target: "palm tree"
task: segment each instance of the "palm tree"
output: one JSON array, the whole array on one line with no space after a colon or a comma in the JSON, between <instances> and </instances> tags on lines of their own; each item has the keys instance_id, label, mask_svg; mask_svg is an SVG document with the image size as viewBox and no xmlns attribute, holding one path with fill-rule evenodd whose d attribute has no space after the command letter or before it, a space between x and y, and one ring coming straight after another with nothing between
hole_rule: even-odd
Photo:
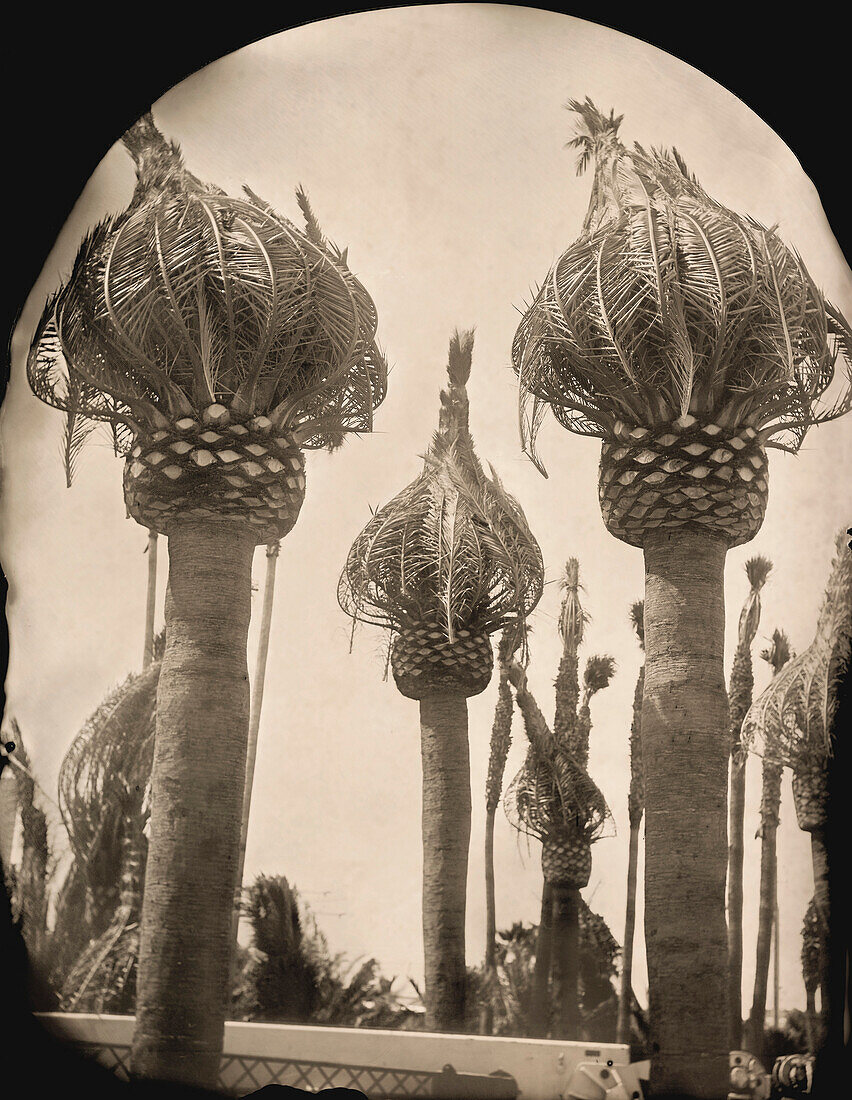
<instances>
[{"instance_id":1,"label":"palm tree","mask_svg":"<svg viewBox=\"0 0 852 1100\"><path fill-rule=\"evenodd\" d=\"M781 797L782 765L774 760L771 754L764 756L762 763L762 788L760 808L761 824L757 834L761 841L761 853L758 926L754 989L752 1005L747 1026L748 1049L757 1057L762 1059L769 966L773 928L777 926L777 856L776 843ZM773 633L771 645L760 654L771 667L776 677L791 658L792 654L786 634L777 629ZM778 945L776 932L775 958L778 959Z\"/></svg>"},{"instance_id":2,"label":"palm tree","mask_svg":"<svg viewBox=\"0 0 852 1100\"><path fill-rule=\"evenodd\" d=\"M729 812L729 840L727 898L729 967L730 1050L739 1050L742 1044L742 927L745 788L747 754L742 754L740 736L742 723L752 701L753 675L751 649L760 619L760 592L772 568L770 560L759 555L746 560L745 569L750 588L739 617L737 645L730 678L729 699L731 746Z\"/></svg>"},{"instance_id":3,"label":"palm tree","mask_svg":"<svg viewBox=\"0 0 852 1100\"><path fill-rule=\"evenodd\" d=\"M835 554L811 645L785 665L750 709L743 724L743 749L753 749L780 767L790 767L793 773L793 797L799 827L811 835L816 910L829 951L830 947L830 908L828 854L825 838L828 809L829 766L838 732L835 721L838 704L839 684L849 664L852 645L852 554L843 531L835 540Z\"/></svg>"},{"instance_id":4,"label":"palm tree","mask_svg":"<svg viewBox=\"0 0 852 1100\"><path fill-rule=\"evenodd\" d=\"M346 256L324 238L304 193L298 192L306 227L300 230L250 191L238 199L200 181L185 168L178 148L164 139L147 114L122 139L136 164L137 184L128 209L96 226L82 244L69 280L47 305L27 362L30 383L37 396L66 412L69 470L86 425L102 419L111 425L116 451L126 455L124 490L128 512L140 525L168 536L169 576L165 613L166 643L158 689L156 751L153 765L151 835L141 933L137 1021L131 1060L136 1075L214 1086L223 1039L249 714L246 642L251 602L251 567L255 547L282 538L295 524L304 495L304 448L339 445L347 431L370 431L373 409L384 397L387 367L374 342L377 316L372 302L347 265Z\"/></svg>"},{"instance_id":5,"label":"palm tree","mask_svg":"<svg viewBox=\"0 0 852 1100\"><path fill-rule=\"evenodd\" d=\"M582 764L551 731L527 684L526 670L516 660L509 673L530 745L524 765L513 781L504 800L507 813L514 826L541 841L544 885L542 915L547 924L539 928L531 1024L533 1033L544 1038L551 1027L561 1038L579 1035L580 1019L578 992L580 890L587 885L591 871L591 844L601 836L610 815L604 799ZM552 970L557 988L558 1019L551 1021L551 1005L546 994Z\"/></svg>"},{"instance_id":6,"label":"palm tree","mask_svg":"<svg viewBox=\"0 0 852 1100\"><path fill-rule=\"evenodd\" d=\"M143 669L147 667L153 658L153 649L155 636L154 623L156 600L157 559L158 543L158 533L154 530L150 530L145 551L148 557L146 600L146 610L143 655Z\"/></svg>"},{"instance_id":7,"label":"palm tree","mask_svg":"<svg viewBox=\"0 0 852 1100\"><path fill-rule=\"evenodd\" d=\"M493 723L486 783L485 864L486 903L486 935L483 982L489 991L496 980L495 965L496 953L496 913L494 867L494 831L496 812L501 797L505 766L511 744L511 729L513 709L513 700L508 677L510 660L522 641L516 631L504 630L498 648L498 694ZM487 1035L493 1034L493 997L485 997L480 1017L480 1033Z\"/></svg>"},{"instance_id":8,"label":"palm tree","mask_svg":"<svg viewBox=\"0 0 852 1100\"><path fill-rule=\"evenodd\" d=\"M632 979L633 943L634 939L639 840L639 832L644 809L644 779L641 736L641 717L645 670L644 659L640 668L634 693L633 714L630 735L630 783L628 797L628 816L630 831L628 862L625 928L617 1028L617 1042L626 1043L630 1042L633 994ZM630 610L631 618L641 649L644 655L644 602L640 600L633 603Z\"/></svg>"},{"instance_id":9,"label":"palm tree","mask_svg":"<svg viewBox=\"0 0 852 1100\"><path fill-rule=\"evenodd\" d=\"M427 1028L450 1031L464 1029L466 973L464 949L465 899L471 812L466 699L485 690L493 671L490 634L507 626L521 630L543 591L543 566L540 550L516 501L505 492L495 472L487 478L475 454L469 430L466 384L471 368L473 332L455 333L450 343L447 388L442 392L439 428L426 455L422 474L389 503L378 510L352 545L339 584L339 603L353 619L389 629L391 666L399 692L420 703L423 780L423 923Z\"/></svg>"},{"instance_id":10,"label":"palm tree","mask_svg":"<svg viewBox=\"0 0 852 1100\"><path fill-rule=\"evenodd\" d=\"M646 789L646 923L653 1042L652 1089L713 1097L724 1093L728 1075L727 932L725 923L726 807L729 720L723 668L724 636L723 575L727 549L750 540L761 526L767 498L767 446L796 452L809 426L840 416L852 406L852 386L834 404L824 401L839 357L852 364L852 334L846 322L818 291L798 256L774 232L732 212L708 197L677 153L624 147L618 136L620 118L604 115L589 100L567 104L580 118L580 168L596 162L590 204L579 239L558 258L523 316L512 349L520 384L522 435L533 458L535 436L547 405L565 429L602 439L599 494L605 524L614 536L645 551L645 620L647 653L642 731Z\"/></svg>"}]
</instances>

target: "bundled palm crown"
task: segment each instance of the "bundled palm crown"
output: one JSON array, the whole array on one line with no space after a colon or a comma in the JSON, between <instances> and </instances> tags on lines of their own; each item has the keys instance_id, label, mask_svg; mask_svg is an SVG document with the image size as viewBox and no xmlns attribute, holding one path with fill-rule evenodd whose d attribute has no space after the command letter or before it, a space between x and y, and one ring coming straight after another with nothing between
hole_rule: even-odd
<instances>
[{"instance_id":1,"label":"bundled palm crown","mask_svg":"<svg viewBox=\"0 0 852 1100\"><path fill-rule=\"evenodd\" d=\"M48 304L27 359L30 384L38 396L66 413L65 455L68 476L92 422L109 423L117 452L125 455L124 492L128 513L141 524L169 538L169 579L165 606L166 642L157 692L157 728L151 782L151 830L140 932L138 1000L131 1062L134 1074L214 1087L223 1040L249 724L249 682L246 658L254 548L285 536L297 519L305 490L303 447L338 446L347 432L370 431L374 409L385 396L386 366L375 344L376 310L340 252L324 238L304 193L297 192L306 225L302 231L249 191L238 199L188 173L177 147L164 139L148 114L125 134L124 143L136 163L137 185L127 210L102 222L84 239L68 282Z\"/></svg>"},{"instance_id":2,"label":"bundled palm crown","mask_svg":"<svg viewBox=\"0 0 852 1100\"><path fill-rule=\"evenodd\" d=\"M605 526L616 538L644 550L646 570L645 611L647 654L642 730L646 793L646 927L654 931L648 942L650 1019L653 1033L652 1089L712 1098L725 1090L728 1071L725 892L725 819L729 742L724 670L724 566L727 549L750 540L761 526L768 495L767 447L796 452L810 426L837 418L852 408L852 333L846 321L818 290L801 260L778 233L724 207L704 190L676 152L625 146L619 138L620 116L604 115L589 99L568 104L580 123L573 145L580 150L579 170L595 164L589 207L580 234L552 266L519 323L512 358L519 377L523 444L535 460L535 437L547 407L566 430L600 439L599 498ZM844 385L832 386L840 364Z\"/></svg>"},{"instance_id":3,"label":"bundled palm crown","mask_svg":"<svg viewBox=\"0 0 852 1100\"><path fill-rule=\"evenodd\" d=\"M79 448L95 420L111 424L118 453L126 454L125 493L129 514L150 529L166 534L175 518L233 516L250 522L259 544L283 537L295 521L305 493L303 447L335 446L347 431L370 431L373 410L385 396L386 364L375 343L376 310L369 296L348 268L345 255L324 238L303 191L297 192L307 227L302 231L249 190L239 199L198 180L185 167L178 147L166 141L146 114L123 138L136 164L138 181L128 209L96 226L82 244L68 283L47 303L27 364L31 386L39 398L66 412L65 458L69 480Z\"/></svg>"},{"instance_id":4,"label":"bundled palm crown","mask_svg":"<svg viewBox=\"0 0 852 1100\"><path fill-rule=\"evenodd\" d=\"M580 118L580 132L571 144L581 149L580 172L594 159L596 173L582 235L554 264L526 313L514 339L513 360L520 379L523 440L533 458L536 433L546 406L568 430L603 439L599 488L605 523L615 536L640 547L649 528L697 524L723 534L730 546L749 541L761 524L768 496L765 446L796 452L809 426L842 416L852 405L849 384L834 401L827 395L840 357L848 377L852 358L852 335L844 318L823 298L797 254L775 232L729 210L706 194L676 151L626 149L617 136L622 117L605 116L588 100L568 104Z\"/></svg>"},{"instance_id":5,"label":"bundled palm crown","mask_svg":"<svg viewBox=\"0 0 852 1100\"><path fill-rule=\"evenodd\" d=\"M381 626L392 632L391 664L398 688L404 695L417 700L440 685L470 697L484 690L492 672L491 634L509 626L522 628L541 595L543 580L542 556L518 502L506 492L493 468L487 477L475 453L468 425L468 400L465 387L471 368L473 333L453 336L450 346L447 388L442 391L439 427L426 454L423 473L394 499L378 510L351 547L338 589L341 606L354 620Z\"/></svg>"},{"instance_id":6,"label":"bundled palm crown","mask_svg":"<svg viewBox=\"0 0 852 1100\"><path fill-rule=\"evenodd\" d=\"M397 687L404 696L420 701L421 749L423 773L423 922L427 1027L438 1030L463 1030L466 1025L465 906L471 811L467 698L484 691L492 674L491 634L499 630L524 640L526 620L543 591L542 555L518 503L504 490L493 468L488 478L475 455L469 429L466 384L471 368L473 333L454 334L449 348L448 387L442 391L439 427L426 454L423 473L391 502L379 509L351 547L339 584L339 603L354 621L376 624L389 630L390 661Z\"/></svg>"}]
</instances>

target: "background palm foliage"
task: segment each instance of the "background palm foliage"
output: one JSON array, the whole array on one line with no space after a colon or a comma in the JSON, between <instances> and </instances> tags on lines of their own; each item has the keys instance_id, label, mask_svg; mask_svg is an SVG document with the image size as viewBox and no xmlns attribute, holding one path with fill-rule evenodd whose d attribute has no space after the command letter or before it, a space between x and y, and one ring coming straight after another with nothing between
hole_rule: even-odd
<instances>
[{"instance_id":1,"label":"background palm foliage","mask_svg":"<svg viewBox=\"0 0 852 1100\"><path fill-rule=\"evenodd\" d=\"M731 211L709 197L675 151L624 147L617 135L622 116L605 115L588 99L566 104L578 117L579 173L594 157L596 166L589 209L581 236L556 260L525 314L514 341L513 362L519 377L523 444L538 465L534 440L548 404L561 425L583 435L612 438L618 422L650 428L688 414L724 427L752 425L765 445L796 452L809 426L839 417L852 406L852 333L844 317L821 295L797 253L785 245L775 230ZM847 376L841 393L828 394L839 359Z\"/></svg>"},{"instance_id":2,"label":"background palm foliage","mask_svg":"<svg viewBox=\"0 0 852 1100\"><path fill-rule=\"evenodd\" d=\"M814 638L810 646L784 666L749 710L742 727L743 751L751 750L766 758L794 769L813 760L825 759L832 756L839 683L848 665L852 643L852 555L844 532L836 536L836 551L818 619Z\"/></svg>"},{"instance_id":3,"label":"background palm foliage","mask_svg":"<svg viewBox=\"0 0 852 1100\"><path fill-rule=\"evenodd\" d=\"M387 367L375 341L377 318L373 302L348 267L346 255L323 236L304 191L297 192L306 227L301 230L247 188L243 198L233 198L186 171L178 146L165 140L147 114L122 139L137 164L137 185L128 209L99 223L82 242L70 279L46 305L28 360L29 381L37 397L66 412L65 466L70 480L76 455L94 420L111 424L117 453L127 453L134 436L215 404L225 404L239 421L261 415L308 447L336 446L346 431L370 431L373 410L385 396Z\"/></svg>"},{"instance_id":4,"label":"background palm foliage","mask_svg":"<svg viewBox=\"0 0 852 1100\"><path fill-rule=\"evenodd\" d=\"M488 477L476 456L469 430L465 385L470 373L474 333L455 333L450 344L447 390L442 391L439 427L424 458L424 468L420 476L385 506L379 509L352 545L337 591L341 607L356 621L382 626L394 633L424 622L440 623L452 643L459 628L486 635L513 624L522 625L540 597L544 578L541 553L518 502L505 490L494 468Z\"/></svg>"}]
</instances>

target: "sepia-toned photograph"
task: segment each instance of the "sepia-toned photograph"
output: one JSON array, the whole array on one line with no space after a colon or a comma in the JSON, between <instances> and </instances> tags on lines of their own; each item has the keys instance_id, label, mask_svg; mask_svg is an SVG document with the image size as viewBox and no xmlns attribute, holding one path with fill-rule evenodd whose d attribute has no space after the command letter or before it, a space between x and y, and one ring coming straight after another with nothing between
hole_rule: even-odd
<instances>
[{"instance_id":1,"label":"sepia-toned photograph","mask_svg":"<svg viewBox=\"0 0 852 1100\"><path fill-rule=\"evenodd\" d=\"M9 381L0 411L0 542L9 642L0 756L0 865L22 999L41 1033L81 1059L104 1088L172 1086L194 1096L307 1095L464 1100L772 1100L819 1095L821 1058L848 1034L848 964L837 928L838 845L831 840L832 780L852 637L852 273L811 180L787 143L733 91L659 47L588 20L528 6L464 3L378 9L305 23L234 50L173 84L102 155L60 231L10 335Z\"/></svg>"}]
</instances>

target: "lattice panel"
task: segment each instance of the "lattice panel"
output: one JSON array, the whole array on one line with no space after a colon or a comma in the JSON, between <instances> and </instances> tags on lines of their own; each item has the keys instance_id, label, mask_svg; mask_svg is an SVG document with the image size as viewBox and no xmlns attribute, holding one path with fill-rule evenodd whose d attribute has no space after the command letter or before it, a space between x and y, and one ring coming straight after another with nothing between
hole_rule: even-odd
<instances>
[{"instance_id":1,"label":"lattice panel","mask_svg":"<svg viewBox=\"0 0 852 1100\"><path fill-rule=\"evenodd\" d=\"M299 1060L289 1060L225 1055L222 1060L219 1082L221 1088L238 1097L270 1083L294 1086L315 1092L328 1088L351 1088L360 1090L371 1100L394 1100L411 1097L428 1097L432 1096L431 1083L436 1073Z\"/></svg>"}]
</instances>

